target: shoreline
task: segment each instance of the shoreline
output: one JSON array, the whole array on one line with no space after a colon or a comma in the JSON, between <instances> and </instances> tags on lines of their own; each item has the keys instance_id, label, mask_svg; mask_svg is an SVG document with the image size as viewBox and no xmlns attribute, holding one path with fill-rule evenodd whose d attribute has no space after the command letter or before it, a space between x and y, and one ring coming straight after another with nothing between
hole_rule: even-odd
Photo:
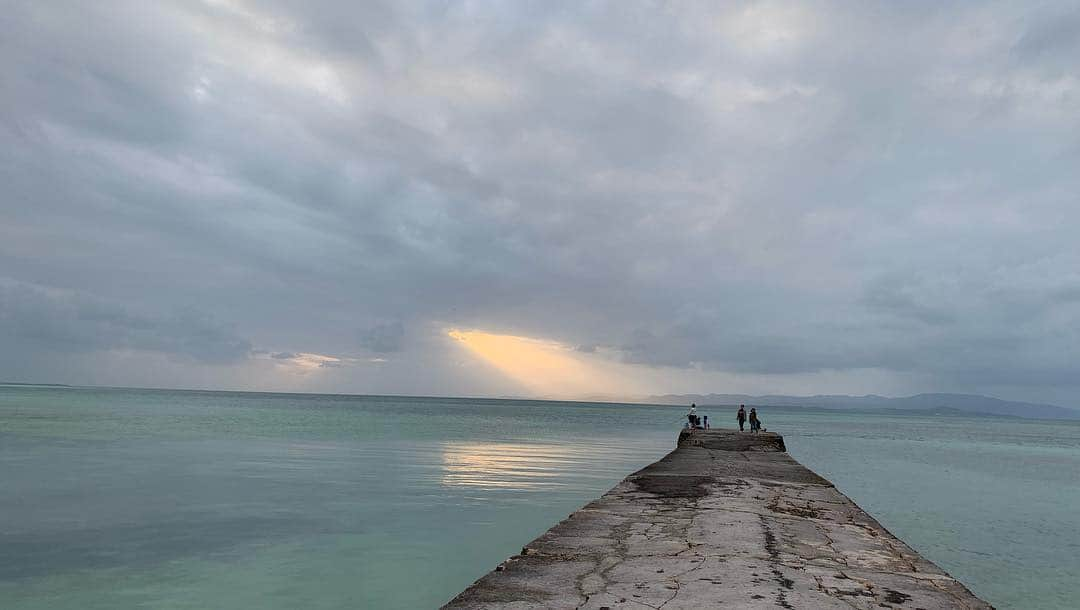
<instances>
[{"instance_id":1,"label":"shoreline","mask_svg":"<svg viewBox=\"0 0 1080 610\"><path fill-rule=\"evenodd\" d=\"M601 609L628 608L921 608L925 610L952 608L991 609L963 585L903 543L827 481L789 456L780 434L711 430L681 431L677 448L656 462L635 473L528 544L443 606L448 609L547 608Z\"/></svg>"}]
</instances>

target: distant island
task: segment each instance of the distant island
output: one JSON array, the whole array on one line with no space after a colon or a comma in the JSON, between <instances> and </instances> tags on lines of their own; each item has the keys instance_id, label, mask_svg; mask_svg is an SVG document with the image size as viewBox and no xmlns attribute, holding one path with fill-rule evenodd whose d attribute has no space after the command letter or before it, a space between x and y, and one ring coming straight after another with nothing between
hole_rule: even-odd
<instances>
[{"instance_id":1,"label":"distant island","mask_svg":"<svg viewBox=\"0 0 1080 610\"><path fill-rule=\"evenodd\" d=\"M944 393L925 393L912 396L892 398L876 395L853 396L847 395L825 395L803 396L772 395L756 396L740 394L693 394L677 395L671 394L647 397L646 402L661 404L734 405L743 404L762 406L897 411L928 411L938 414L963 414L1004 416L1041 419L1080 419L1080 410L1055 405L1004 400L980 395Z\"/></svg>"}]
</instances>

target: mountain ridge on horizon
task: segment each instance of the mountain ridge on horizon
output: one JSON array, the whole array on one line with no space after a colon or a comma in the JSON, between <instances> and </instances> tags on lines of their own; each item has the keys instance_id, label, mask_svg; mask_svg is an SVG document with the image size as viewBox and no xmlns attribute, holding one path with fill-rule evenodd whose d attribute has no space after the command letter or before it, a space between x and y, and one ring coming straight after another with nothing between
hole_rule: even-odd
<instances>
[{"instance_id":1,"label":"mountain ridge on horizon","mask_svg":"<svg viewBox=\"0 0 1080 610\"><path fill-rule=\"evenodd\" d=\"M707 393L709 394L667 394L650 396L647 400L661 404L680 404L692 402L702 405L754 404L760 406L809 407L839 409L953 410L968 413L1033 418L1066 419L1080 419L1080 409L1049 404L1007 400L976 394L944 393L922 393L909 396L892 398L873 394L859 396L839 394L821 394L809 396L775 395L760 395Z\"/></svg>"}]
</instances>

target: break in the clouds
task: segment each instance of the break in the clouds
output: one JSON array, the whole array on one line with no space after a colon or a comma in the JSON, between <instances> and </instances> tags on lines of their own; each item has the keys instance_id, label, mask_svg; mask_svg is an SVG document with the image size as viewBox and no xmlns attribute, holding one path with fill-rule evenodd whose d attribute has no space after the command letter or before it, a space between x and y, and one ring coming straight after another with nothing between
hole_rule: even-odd
<instances>
[{"instance_id":1,"label":"break in the clouds","mask_svg":"<svg viewBox=\"0 0 1080 610\"><path fill-rule=\"evenodd\" d=\"M457 337L511 337L490 345L538 345L581 371L604 370L605 393L625 383L635 391L858 392L968 391L1079 403L1080 387L1080 8L1073 2L1019 3L505 3L215 2L7 3L0 25L0 378L28 381L444 394L567 393L554 374L548 388L504 374L507 368L464 349ZM588 393L588 376L578 375L572 393Z\"/></svg>"}]
</instances>

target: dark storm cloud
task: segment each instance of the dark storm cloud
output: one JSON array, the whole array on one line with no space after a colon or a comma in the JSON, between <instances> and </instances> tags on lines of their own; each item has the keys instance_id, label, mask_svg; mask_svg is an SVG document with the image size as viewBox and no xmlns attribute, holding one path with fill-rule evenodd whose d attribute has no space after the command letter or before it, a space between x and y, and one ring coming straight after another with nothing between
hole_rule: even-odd
<instances>
[{"instance_id":1,"label":"dark storm cloud","mask_svg":"<svg viewBox=\"0 0 1080 610\"><path fill-rule=\"evenodd\" d=\"M438 335L455 326L554 339L634 363L745 374L794 375L873 368L918 377L940 391L1049 386L1076 396L1080 251L1076 243L1080 80L1074 33L1080 13L1071 5L945 4L917 8L894 4L595 4L251 2L74 4L16 3L1 22L0 87L0 268L13 286L40 284L123 306L115 322L43 305L64 323L21 332L20 349L146 349L207 361L243 360L251 342L283 366L307 353L391 360L375 374L382 391L410 391L419 370L444 385L456 375ZM173 315L177 303L236 325L235 332L212 321Z\"/></svg>"}]
</instances>

